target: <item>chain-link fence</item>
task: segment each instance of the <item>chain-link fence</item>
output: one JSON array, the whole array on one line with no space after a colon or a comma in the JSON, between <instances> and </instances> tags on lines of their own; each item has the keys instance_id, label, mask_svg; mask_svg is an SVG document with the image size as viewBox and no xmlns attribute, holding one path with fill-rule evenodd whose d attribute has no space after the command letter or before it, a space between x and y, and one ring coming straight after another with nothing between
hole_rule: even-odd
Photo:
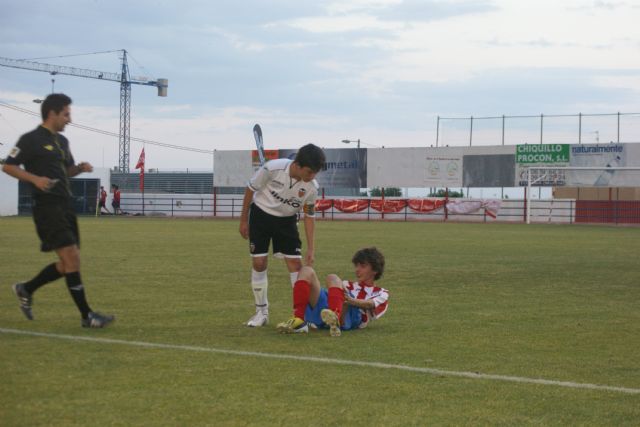
<instances>
[{"instance_id":1,"label":"chain-link fence","mask_svg":"<svg viewBox=\"0 0 640 427\"><path fill-rule=\"evenodd\" d=\"M640 113L581 114L569 115L544 115L479 117L437 117L436 147L455 146L507 145L542 143L580 144L611 143L625 143L640 142Z\"/></svg>"}]
</instances>

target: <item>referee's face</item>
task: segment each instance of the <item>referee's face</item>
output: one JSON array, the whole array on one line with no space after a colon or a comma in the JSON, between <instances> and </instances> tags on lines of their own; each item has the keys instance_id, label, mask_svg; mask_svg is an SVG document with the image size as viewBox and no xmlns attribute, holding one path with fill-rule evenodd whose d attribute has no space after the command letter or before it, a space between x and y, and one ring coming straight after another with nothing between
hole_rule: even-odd
<instances>
[{"instance_id":1,"label":"referee's face","mask_svg":"<svg viewBox=\"0 0 640 427\"><path fill-rule=\"evenodd\" d=\"M53 123L55 131L59 132L63 131L67 124L71 122L70 106L66 105L60 112L56 114L53 110L51 113L54 117Z\"/></svg>"}]
</instances>

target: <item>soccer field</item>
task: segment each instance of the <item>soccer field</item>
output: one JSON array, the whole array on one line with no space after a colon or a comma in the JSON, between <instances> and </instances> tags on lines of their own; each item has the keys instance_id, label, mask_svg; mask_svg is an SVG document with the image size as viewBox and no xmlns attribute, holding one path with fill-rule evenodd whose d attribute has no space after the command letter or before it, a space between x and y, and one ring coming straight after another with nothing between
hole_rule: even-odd
<instances>
[{"instance_id":1,"label":"soccer field","mask_svg":"<svg viewBox=\"0 0 640 427\"><path fill-rule=\"evenodd\" d=\"M316 268L321 277L331 272L352 279L351 254L360 247L374 245L385 253L388 268L379 283L390 291L388 314L364 329L333 338L325 331L293 336L276 334L275 324L291 316L291 288L283 261L271 258L269 272L270 325L256 329L243 326L254 310L249 281L250 263L246 241L239 236L237 221L184 219L118 218L81 218L83 279L92 308L118 316L115 325L103 330L84 330L62 279L39 290L34 299L34 322L23 318L10 284L31 277L54 258L39 251L31 218L0 218L2 283L0 293L0 425L478 425L638 425L640 418L640 228L544 225L352 222L317 222Z\"/></svg>"}]
</instances>

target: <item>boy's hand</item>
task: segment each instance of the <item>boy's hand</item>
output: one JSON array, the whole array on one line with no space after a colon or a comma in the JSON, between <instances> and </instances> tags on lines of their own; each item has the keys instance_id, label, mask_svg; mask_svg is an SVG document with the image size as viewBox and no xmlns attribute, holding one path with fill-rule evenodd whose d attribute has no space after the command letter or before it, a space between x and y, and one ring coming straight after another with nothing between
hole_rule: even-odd
<instances>
[{"instance_id":1,"label":"boy's hand","mask_svg":"<svg viewBox=\"0 0 640 427\"><path fill-rule=\"evenodd\" d=\"M313 250L307 250L306 254L305 255L305 265L310 266L308 267L313 267L313 266L315 259L315 254Z\"/></svg>"},{"instance_id":2,"label":"boy's hand","mask_svg":"<svg viewBox=\"0 0 640 427\"><path fill-rule=\"evenodd\" d=\"M248 239L249 235L249 226L248 222L244 221L242 221L240 222L239 231L241 235L244 239Z\"/></svg>"}]
</instances>

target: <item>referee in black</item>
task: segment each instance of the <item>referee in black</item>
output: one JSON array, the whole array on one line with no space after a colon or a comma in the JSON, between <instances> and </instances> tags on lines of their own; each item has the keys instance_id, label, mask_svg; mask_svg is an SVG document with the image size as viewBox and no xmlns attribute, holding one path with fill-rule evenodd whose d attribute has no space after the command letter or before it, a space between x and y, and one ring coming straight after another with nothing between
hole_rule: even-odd
<instances>
[{"instance_id":1,"label":"referee in black","mask_svg":"<svg viewBox=\"0 0 640 427\"><path fill-rule=\"evenodd\" d=\"M32 305L32 295L39 288L64 276L69 291L81 314L81 327L103 328L115 320L114 316L101 314L92 310L87 302L80 273L79 233L77 219L73 209L69 178L84 172L90 172L94 169L88 162L75 163L70 151L68 140L60 133L71 120L70 109L71 99L63 94L51 94L41 104L42 124L32 131L23 135L9 154L2 169L6 174L32 184L33 216L43 252L55 251L59 260L47 266L30 281L14 284L13 289L19 300L21 310L29 320L33 320Z\"/></svg>"}]
</instances>

